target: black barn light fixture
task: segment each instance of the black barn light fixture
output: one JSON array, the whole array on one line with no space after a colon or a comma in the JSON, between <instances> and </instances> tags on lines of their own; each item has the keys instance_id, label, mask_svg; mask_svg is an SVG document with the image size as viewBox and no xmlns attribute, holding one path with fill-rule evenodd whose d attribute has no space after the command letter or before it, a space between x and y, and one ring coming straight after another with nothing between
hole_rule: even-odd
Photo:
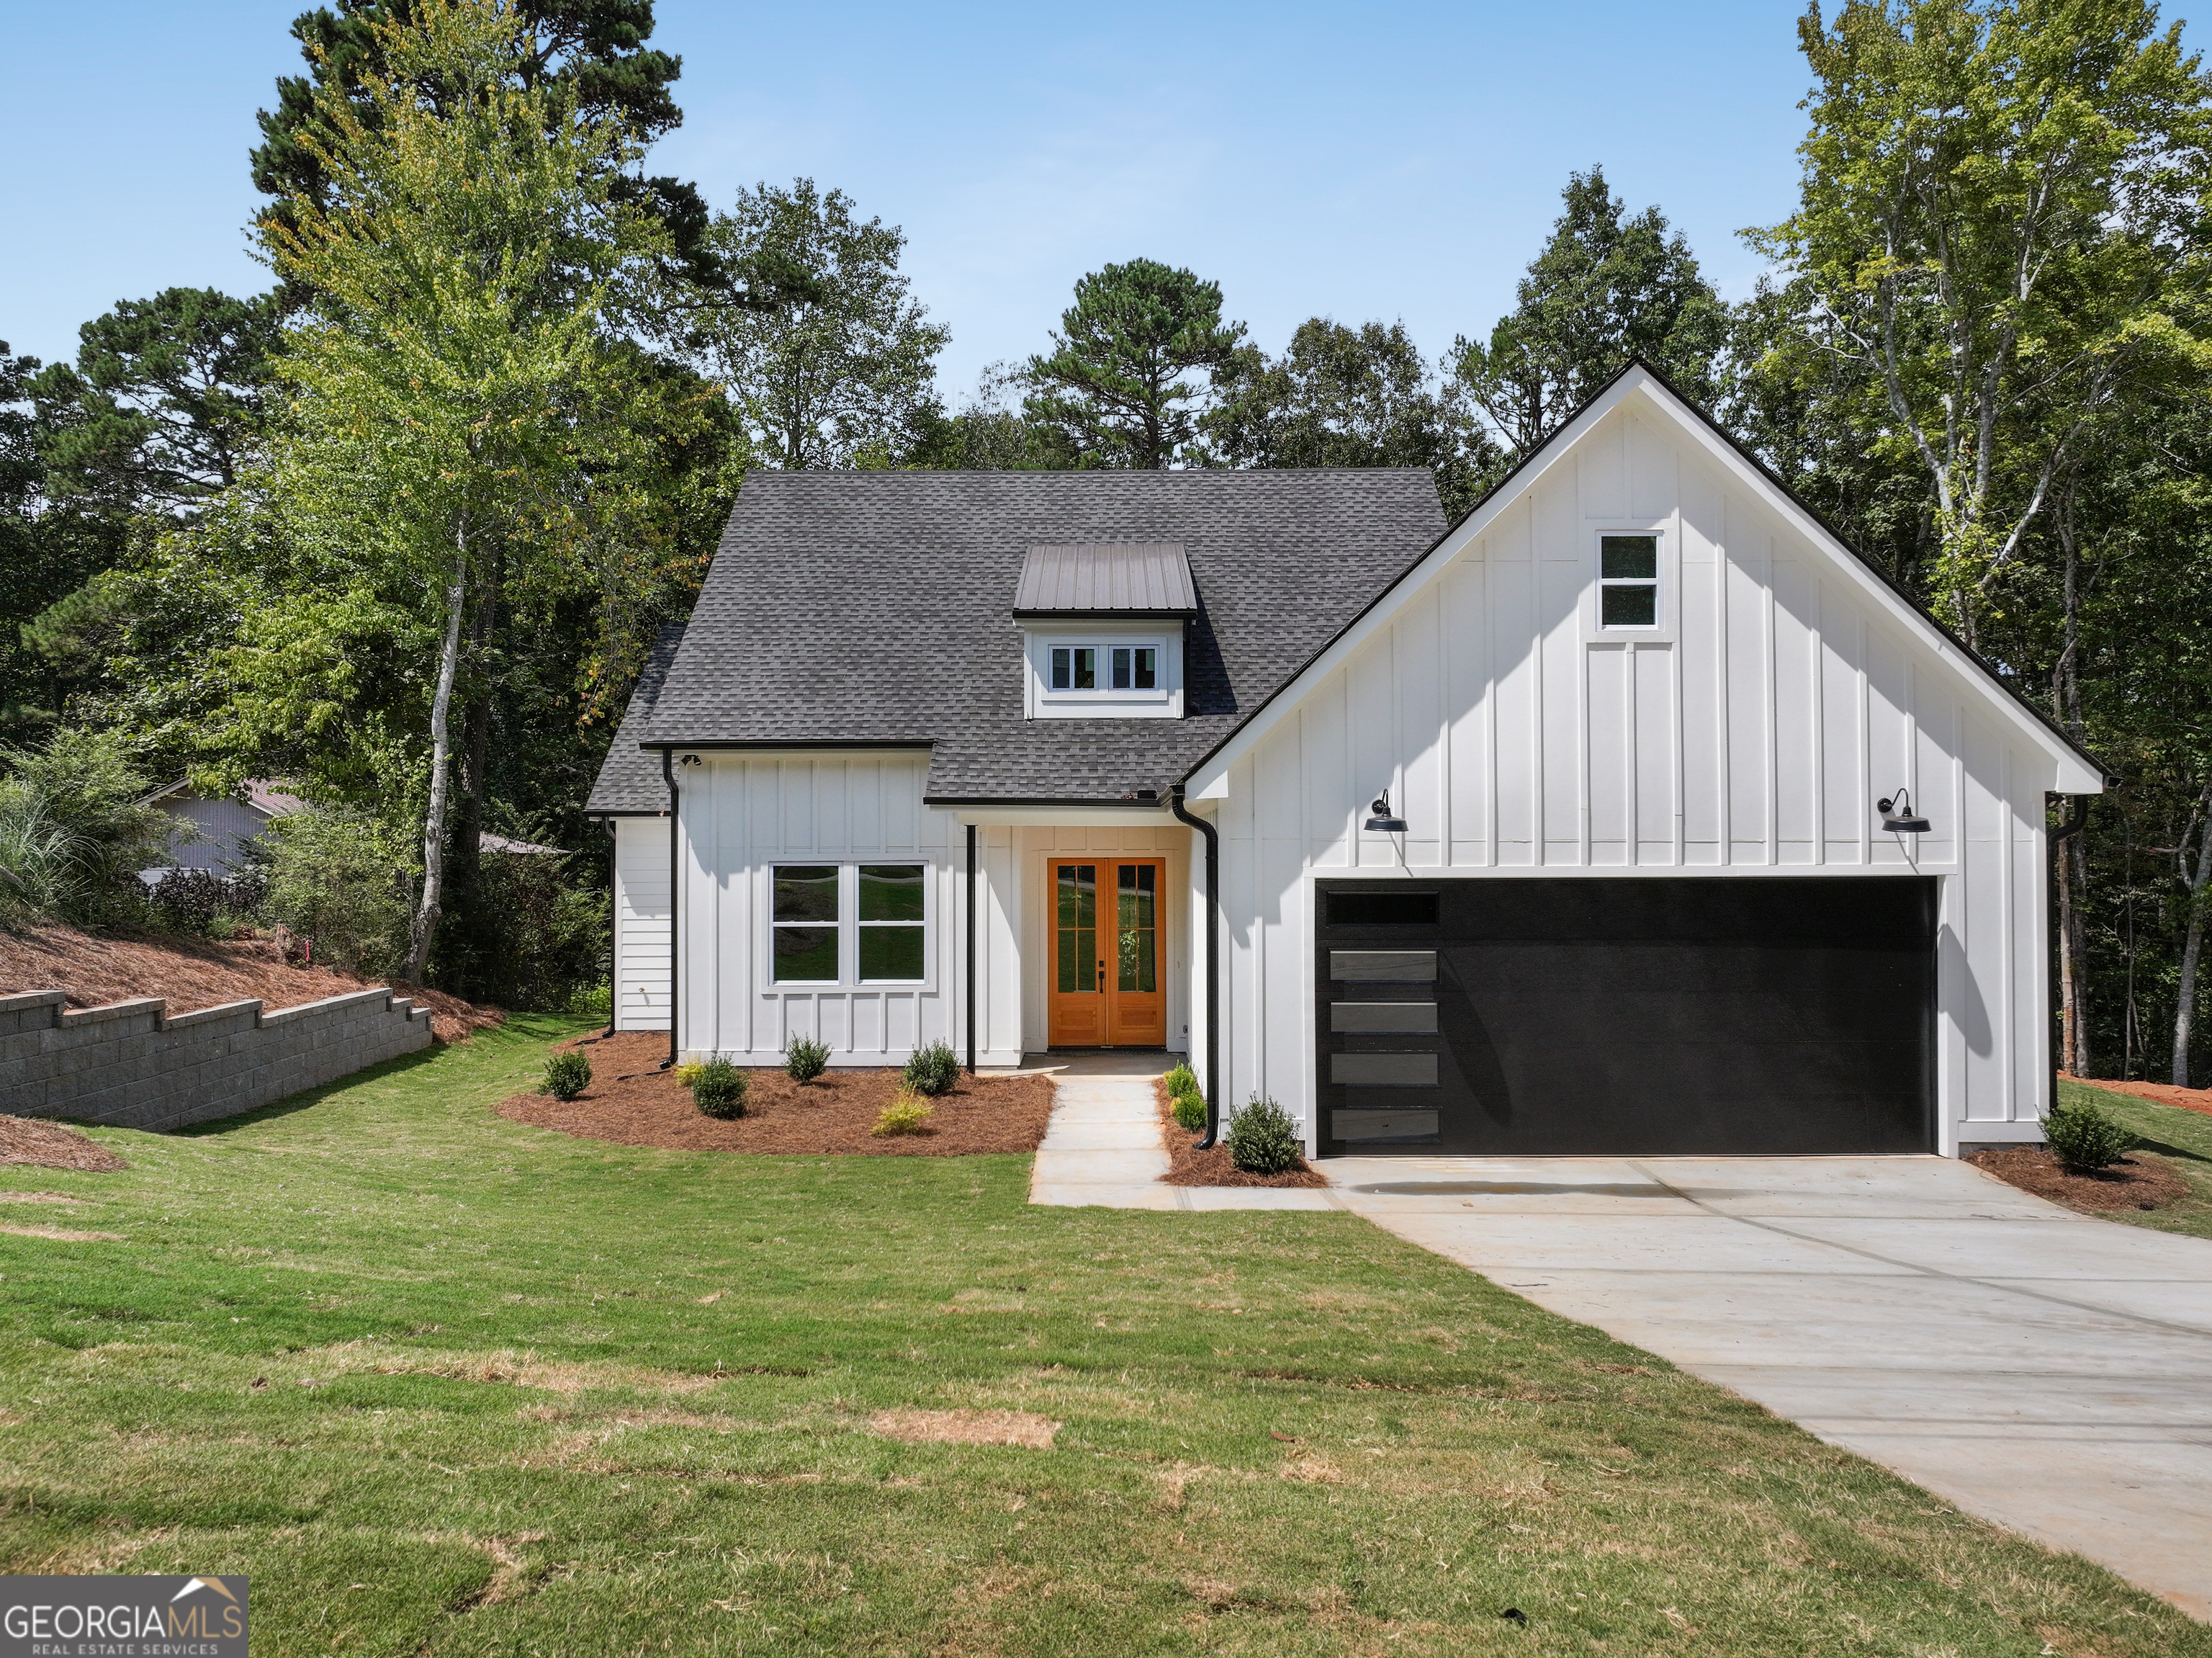
<instances>
[{"instance_id":1,"label":"black barn light fixture","mask_svg":"<svg viewBox=\"0 0 2212 1658\"><path fill-rule=\"evenodd\" d=\"M1406 820L1393 814L1386 789L1370 805L1371 814L1364 826L1366 832L1401 834L1407 832L1408 826Z\"/></svg>"},{"instance_id":2,"label":"black barn light fixture","mask_svg":"<svg viewBox=\"0 0 2212 1658\"><path fill-rule=\"evenodd\" d=\"M1929 821L1913 809L1908 790L1900 788L1893 797L1880 800L1875 803L1883 818L1883 829L1889 832L1905 834L1924 834L1931 832Z\"/></svg>"}]
</instances>

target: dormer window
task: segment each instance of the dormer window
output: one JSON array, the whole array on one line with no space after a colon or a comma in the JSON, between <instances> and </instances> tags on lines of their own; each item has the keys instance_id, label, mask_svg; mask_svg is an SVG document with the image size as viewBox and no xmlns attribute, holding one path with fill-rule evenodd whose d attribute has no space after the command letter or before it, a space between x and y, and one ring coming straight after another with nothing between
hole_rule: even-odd
<instances>
[{"instance_id":1,"label":"dormer window","mask_svg":"<svg viewBox=\"0 0 2212 1658\"><path fill-rule=\"evenodd\" d=\"M1161 648L1157 644L1104 646L1058 645L1050 646L1050 688L1055 692L1107 690L1152 692L1160 689ZM1102 686L1098 665L1103 655L1108 663L1107 677Z\"/></svg>"},{"instance_id":2,"label":"dormer window","mask_svg":"<svg viewBox=\"0 0 2212 1658\"><path fill-rule=\"evenodd\" d=\"M1172 542L1031 546L1018 588L1012 613L1024 636L1029 686L1025 712L1030 718L1180 717L1182 712L1182 651L1185 622L1197 613L1196 594L1185 549Z\"/></svg>"}]
</instances>

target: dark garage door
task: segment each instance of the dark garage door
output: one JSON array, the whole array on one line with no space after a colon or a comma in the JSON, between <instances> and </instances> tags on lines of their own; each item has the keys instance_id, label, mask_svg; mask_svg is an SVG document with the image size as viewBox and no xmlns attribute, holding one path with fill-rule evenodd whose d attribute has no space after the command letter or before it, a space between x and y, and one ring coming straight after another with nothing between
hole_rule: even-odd
<instances>
[{"instance_id":1,"label":"dark garage door","mask_svg":"<svg viewBox=\"0 0 2212 1658\"><path fill-rule=\"evenodd\" d=\"M1334 1154L1588 1155L1892 1153L1927 1151L1932 1145L1936 882L1919 877L1475 879L1317 882L1316 962L1322 1149Z\"/></svg>"}]
</instances>

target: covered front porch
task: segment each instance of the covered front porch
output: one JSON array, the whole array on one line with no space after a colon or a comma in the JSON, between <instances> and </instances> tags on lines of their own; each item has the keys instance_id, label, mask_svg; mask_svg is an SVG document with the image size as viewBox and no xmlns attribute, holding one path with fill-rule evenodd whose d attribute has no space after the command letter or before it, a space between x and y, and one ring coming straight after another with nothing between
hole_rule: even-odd
<instances>
[{"instance_id":1,"label":"covered front porch","mask_svg":"<svg viewBox=\"0 0 2212 1658\"><path fill-rule=\"evenodd\" d=\"M1203 899L1193 887L1192 832L1161 809L1085 810L1002 807L960 811L961 823L974 838L975 1063L986 1067L1021 1064L1025 1054L1091 1050L1175 1055L1189 1052L1194 1018L1191 917Z\"/></svg>"}]
</instances>

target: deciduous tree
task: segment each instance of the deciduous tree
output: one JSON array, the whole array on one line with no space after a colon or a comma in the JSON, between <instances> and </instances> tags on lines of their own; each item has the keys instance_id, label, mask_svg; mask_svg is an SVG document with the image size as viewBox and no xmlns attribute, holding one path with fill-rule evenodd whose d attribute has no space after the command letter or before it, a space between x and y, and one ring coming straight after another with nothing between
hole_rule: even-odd
<instances>
[{"instance_id":1,"label":"deciduous tree","mask_svg":"<svg viewBox=\"0 0 2212 1658\"><path fill-rule=\"evenodd\" d=\"M610 180L638 152L617 123L582 114L567 88L527 84L517 67L529 44L520 17L507 0L414 0L406 17L372 20L380 67L363 70L356 91L332 77L317 89L314 122L299 130L325 181L319 198L299 192L260 222L271 263L315 296L313 308L289 334L281 363L297 394L292 418L275 448L269 489L300 557L331 570L362 570L355 589L414 595L434 622L422 826L423 877L405 966L422 977L440 912L453 754L452 716L471 612L486 593L528 585L533 561L561 561L577 540L576 479L629 440L610 387L599 324L609 291L623 263L665 248L652 221L615 198Z\"/></svg>"},{"instance_id":2,"label":"deciduous tree","mask_svg":"<svg viewBox=\"0 0 2212 1658\"><path fill-rule=\"evenodd\" d=\"M852 466L864 451L889 454L900 447L931 400L935 358L949 338L949 330L930 322L897 268L905 235L878 218L859 219L853 200L838 189L823 194L804 177L786 190L764 184L741 193L732 213L716 216L708 244L730 267L785 272L785 296L771 308L716 307L696 313L688 338L705 369L722 380L762 461L789 470Z\"/></svg>"},{"instance_id":3,"label":"deciduous tree","mask_svg":"<svg viewBox=\"0 0 2212 1658\"><path fill-rule=\"evenodd\" d=\"M1823 346L1852 359L1880 389L1893 440L1910 447L1934 490L1941 558L1932 594L1969 643L2071 457L2123 385L2203 357L2202 346L2175 320L2176 285L2196 286L2207 136L2205 76L2142 0L1849 0L1827 25L1815 3L1800 21L1801 44L1816 76L1798 212L1751 239L1800 283L1826 319Z\"/></svg>"}]
</instances>

